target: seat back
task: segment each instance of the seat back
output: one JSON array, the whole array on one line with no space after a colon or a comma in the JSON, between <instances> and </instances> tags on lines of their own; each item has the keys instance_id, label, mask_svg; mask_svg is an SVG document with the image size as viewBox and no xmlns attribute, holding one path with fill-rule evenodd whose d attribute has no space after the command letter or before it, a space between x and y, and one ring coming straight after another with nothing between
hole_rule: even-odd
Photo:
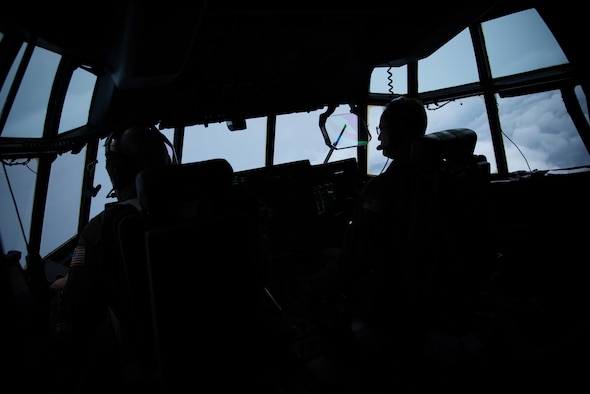
<instances>
[{"instance_id":1,"label":"seat back","mask_svg":"<svg viewBox=\"0 0 590 394\"><path fill-rule=\"evenodd\" d=\"M261 202L263 210L263 224L270 239L273 255L277 256L294 253L309 245L307 234L312 218L314 205L310 179L311 166L309 160L302 160L288 163L283 163L266 167L242 171L236 174L236 186L241 189L248 190L254 194Z\"/></svg>"},{"instance_id":2,"label":"seat back","mask_svg":"<svg viewBox=\"0 0 590 394\"><path fill-rule=\"evenodd\" d=\"M139 202L150 227L160 226L216 214L229 208L226 204L232 190L233 170L230 164L224 159L214 159L204 161L171 166L158 170L146 171L138 176L136 182Z\"/></svg>"},{"instance_id":3,"label":"seat back","mask_svg":"<svg viewBox=\"0 0 590 394\"><path fill-rule=\"evenodd\" d=\"M233 169L225 160L215 160L185 164L139 173L137 180L138 197L146 218L145 245L159 370L165 392L178 392L190 387L201 387L205 390L230 391L261 388L266 382L267 374L265 354L265 324L262 305L263 289L260 278L261 260L260 227L257 200L232 188Z\"/></svg>"},{"instance_id":4,"label":"seat back","mask_svg":"<svg viewBox=\"0 0 590 394\"><path fill-rule=\"evenodd\" d=\"M155 387L159 379L156 363L155 340L153 325L152 309L149 300L149 285L146 261L144 235L145 227L144 218L134 204L121 203L111 205L105 209L101 237L105 246L105 272L109 273L106 289L109 317L118 347L118 355L123 379L122 383L128 388L138 388Z\"/></svg>"},{"instance_id":5,"label":"seat back","mask_svg":"<svg viewBox=\"0 0 590 394\"><path fill-rule=\"evenodd\" d=\"M468 315L471 307L488 275L493 254L490 244L490 220L488 204L489 164L484 156L473 154L478 135L472 130L463 128L446 130L426 135L413 142L411 158L414 166L413 195L410 211L410 224L408 274L414 303L428 309L427 313L436 321L446 320L457 321Z\"/></svg>"},{"instance_id":6,"label":"seat back","mask_svg":"<svg viewBox=\"0 0 590 394\"><path fill-rule=\"evenodd\" d=\"M318 239L313 232L317 227L313 225L314 215L314 205L312 188L310 176L311 166L308 159L243 171L235 174L234 182L237 189L249 192L259 200L261 211L262 231L266 240L268 255L265 273L264 282L270 292L277 298L290 297L296 291L299 273L306 270L308 265L311 265L309 255L313 254L317 248Z\"/></svg>"}]
</instances>

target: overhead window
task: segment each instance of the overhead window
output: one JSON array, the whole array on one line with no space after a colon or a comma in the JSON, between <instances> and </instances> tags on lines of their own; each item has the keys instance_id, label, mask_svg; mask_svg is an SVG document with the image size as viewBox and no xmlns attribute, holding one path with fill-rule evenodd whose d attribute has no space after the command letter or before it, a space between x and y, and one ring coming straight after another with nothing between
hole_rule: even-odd
<instances>
[{"instance_id":1,"label":"overhead window","mask_svg":"<svg viewBox=\"0 0 590 394\"><path fill-rule=\"evenodd\" d=\"M493 78L516 74L533 70L568 63L567 59L553 35L536 10L530 9L483 23L482 28L485 38L485 42Z\"/></svg>"},{"instance_id":2,"label":"overhead window","mask_svg":"<svg viewBox=\"0 0 590 394\"><path fill-rule=\"evenodd\" d=\"M1 137L19 137L42 138L48 103L56 71L59 64L60 56L37 46L34 50L4 127ZM5 99L8 90L14 81L18 65L18 61L13 64L9 77L3 87L2 97ZM22 60L24 50L24 45L17 59Z\"/></svg>"}]
</instances>

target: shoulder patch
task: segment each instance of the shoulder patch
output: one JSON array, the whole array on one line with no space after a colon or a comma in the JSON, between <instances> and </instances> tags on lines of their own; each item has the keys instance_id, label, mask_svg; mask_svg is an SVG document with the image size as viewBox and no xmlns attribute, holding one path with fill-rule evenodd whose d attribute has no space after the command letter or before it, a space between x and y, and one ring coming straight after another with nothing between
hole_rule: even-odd
<instances>
[{"instance_id":1,"label":"shoulder patch","mask_svg":"<svg viewBox=\"0 0 590 394\"><path fill-rule=\"evenodd\" d=\"M81 245L83 246L77 246L74 250L71 261L70 266L71 267L79 266L83 266L85 263L85 246Z\"/></svg>"}]
</instances>

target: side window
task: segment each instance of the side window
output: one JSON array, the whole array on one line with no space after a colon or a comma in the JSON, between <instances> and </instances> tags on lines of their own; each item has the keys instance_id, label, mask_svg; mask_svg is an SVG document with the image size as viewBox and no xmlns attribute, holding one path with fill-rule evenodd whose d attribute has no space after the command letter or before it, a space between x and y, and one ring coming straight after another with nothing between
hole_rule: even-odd
<instances>
[{"instance_id":1,"label":"side window","mask_svg":"<svg viewBox=\"0 0 590 394\"><path fill-rule=\"evenodd\" d=\"M82 191L83 176L86 148L76 154L68 152L58 156L52 164L48 188L40 252L42 256L50 252L76 234L80 210L81 191L87 193L92 191ZM59 132L65 132L81 126L87 123L92 94L96 81L96 77L88 71L78 68L73 74L66 95L59 127ZM98 192L109 193L101 188ZM61 229L57 233L50 229ZM106 190L111 183L105 183ZM95 206L95 198L91 203ZM102 151L99 150L99 158ZM91 217L96 216L97 211Z\"/></svg>"},{"instance_id":2,"label":"side window","mask_svg":"<svg viewBox=\"0 0 590 394\"><path fill-rule=\"evenodd\" d=\"M73 154L68 152L58 156L52 165L48 188L40 251L41 257L55 249L70 238L76 235L79 217L82 182L86 149L84 148L79 154Z\"/></svg>"},{"instance_id":3,"label":"side window","mask_svg":"<svg viewBox=\"0 0 590 394\"><path fill-rule=\"evenodd\" d=\"M77 231L85 155L85 148L80 153L74 154L67 152L58 156L53 162L49 181L40 251L41 255L45 255L75 235ZM15 137L42 138L50 94L61 57L57 54L39 47L35 47L3 129L2 137ZM3 219L0 226L5 249L26 252L33 204L33 196L37 170L37 160L6 161L2 162L7 174L0 182L0 197L2 201L1 215ZM74 71L67 90L59 128L60 133L82 126L87 122L96 76L80 67ZM24 55L25 45L23 45L10 71L0 93L1 104L4 109L9 89L15 81L16 71ZM61 231L49 231L58 227ZM11 202L13 196L12 192L16 203Z\"/></svg>"},{"instance_id":4,"label":"side window","mask_svg":"<svg viewBox=\"0 0 590 394\"><path fill-rule=\"evenodd\" d=\"M565 107L560 91L556 90L523 96L498 98L498 108L501 122L508 165L511 172L520 171L563 169L580 166L590 165L590 156ZM586 109L585 98L582 107Z\"/></svg>"},{"instance_id":5,"label":"side window","mask_svg":"<svg viewBox=\"0 0 590 394\"><path fill-rule=\"evenodd\" d=\"M2 163L3 170L0 176L0 233L3 244L4 251L14 250L21 251L25 256L27 248L29 231L30 227L37 169L38 163L36 159L19 159L17 160L4 160Z\"/></svg>"},{"instance_id":6,"label":"side window","mask_svg":"<svg viewBox=\"0 0 590 394\"><path fill-rule=\"evenodd\" d=\"M590 164L590 157L564 105L560 91L554 90L512 97L496 97L509 172L560 169ZM486 22L482 24L491 71L494 78L507 76L558 65L567 64L567 59L550 31L536 10L531 9ZM578 94L582 108L587 109L586 100L583 94Z\"/></svg>"}]
</instances>

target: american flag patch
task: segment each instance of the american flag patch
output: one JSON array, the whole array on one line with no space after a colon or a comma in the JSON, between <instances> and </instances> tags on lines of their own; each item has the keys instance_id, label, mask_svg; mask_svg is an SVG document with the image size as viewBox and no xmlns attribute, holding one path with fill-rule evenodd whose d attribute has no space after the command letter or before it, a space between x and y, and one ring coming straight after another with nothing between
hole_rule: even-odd
<instances>
[{"instance_id":1,"label":"american flag patch","mask_svg":"<svg viewBox=\"0 0 590 394\"><path fill-rule=\"evenodd\" d=\"M77 246L74 250L71 261L70 266L71 267L79 266L83 266L85 263L85 246Z\"/></svg>"}]
</instances>

